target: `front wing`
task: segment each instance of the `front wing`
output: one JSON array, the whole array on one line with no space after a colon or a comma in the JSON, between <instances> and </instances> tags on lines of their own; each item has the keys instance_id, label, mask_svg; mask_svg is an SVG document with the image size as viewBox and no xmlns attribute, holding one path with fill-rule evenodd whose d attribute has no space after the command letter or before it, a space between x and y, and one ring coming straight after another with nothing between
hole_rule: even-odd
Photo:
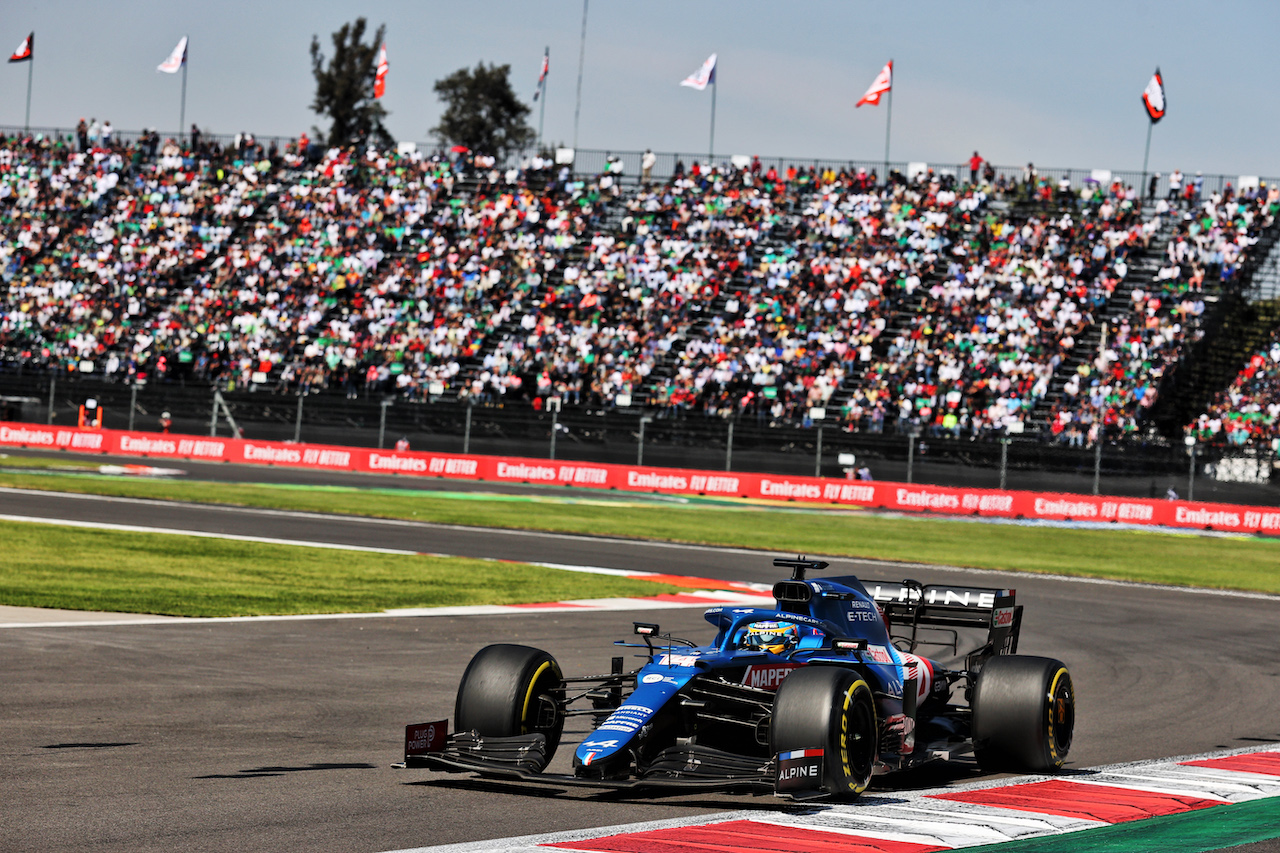
<instances>
[{"instance_id":1,"label":"front wing","mask_svg":"<svg viewBox=\"0 0 1280 853\"><path fill-rule=\"evenodd\" d=\"M449 735L442 750L407 755L401 767L425 767L442 771L474 773L489 778L535 782L563 786L621 790L626 789L664 788L701 791L733 791L749 790L768 793L773 791L776 772L774 759L754 759L701 746L673 747L666 749L634 776L614 778L593 777L541 772L536 769L546 763L546 741L541 733L507 738L482 737L470 732Z\"/></svg>"}]
</instances>

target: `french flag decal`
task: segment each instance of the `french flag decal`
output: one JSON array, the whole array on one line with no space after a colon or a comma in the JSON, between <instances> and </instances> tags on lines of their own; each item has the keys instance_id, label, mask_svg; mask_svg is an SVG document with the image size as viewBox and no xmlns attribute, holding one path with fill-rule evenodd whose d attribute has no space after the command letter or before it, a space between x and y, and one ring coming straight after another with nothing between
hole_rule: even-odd
<instances>
[{"instance_id":1,"label":"french flag decal","mask_svg":"<svg viewBox=\"0 0 1280 853\"><path fill-rule=\"evenodd\" d=\"M825 754L823 749L807 749L803 750L796 750L779 754L779 760L787 760L804 758L821 757Z\"/></svg>"},{"instance_id":2,"label":"french flag decal","mask_svg":"<svg viewBox=\"0 0 1280 853\"><path fill-rule=\"evenodd\" d=\"M777 772L775 783L775 791L779 793L793 793L821 790L824 777L824 750L820 748L809 748L778 753Z\"/></svg>"}]
</instances>

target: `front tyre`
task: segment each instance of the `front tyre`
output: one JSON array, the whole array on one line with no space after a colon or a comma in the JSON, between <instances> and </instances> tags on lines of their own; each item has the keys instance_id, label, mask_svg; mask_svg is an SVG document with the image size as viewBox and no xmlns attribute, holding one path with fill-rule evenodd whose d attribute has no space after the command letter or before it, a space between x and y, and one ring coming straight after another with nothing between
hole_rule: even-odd
<instances>
[{"instance_id":1,"label":"front tyre","mask_svg":"<svg viewBox=\"0 0 1280 853\"><path fill-rule=\"evenodd\" d=\"M972 702L972 732L977 760L984 770L1006 770L1024 772L1051 772L1061 769L1071 746L1075 714L1075 694L1070 674L1062 662L1048 658L1010 655L993 657L986 661L977 679Z\"/></svg>"},{"instance_id":2,"label":"front tyre","mask_svg":"<svg viewBox=\"0 0 1280 853\"><path fill-rule=\"evenodd\" d=\"M546 737L546 756L548 763L558 747L564 724L562 701L563 677L557 662L550 654L534 648L509 644L496 644L485 647L473 657L461 679L455 705L455 727L458 732L475 731L483 737L507 737L539 733Z\"/></svg>"},{"instance_id":3,"label":"front tyre","mask_svg":"<svg viewBox=\"0 0 1280 853\"><path fill-rule=\"evenodd\" d=\"M872 691L865 680L856 672L832 666L808 666L793 672L780 685L775 697L771 726L771 748L774 754L800 749L824 748L824 788L829 794L851 798L860 795L869 785L878 752L878 727Z\"/></svg>"}]
</instances>

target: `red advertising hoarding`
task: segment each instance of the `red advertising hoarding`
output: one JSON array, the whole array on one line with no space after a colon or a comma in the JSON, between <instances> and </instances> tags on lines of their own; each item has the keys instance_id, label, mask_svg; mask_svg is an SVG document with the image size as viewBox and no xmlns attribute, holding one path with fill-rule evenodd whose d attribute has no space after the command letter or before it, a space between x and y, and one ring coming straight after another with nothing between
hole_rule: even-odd
<instances>
[{"instance_id":1,"label":"red advertising hoarding","mask_svg":"<svg viewBox=\"0 0 1280 853\"><path fill-rule=\"evenodd\" d=\"M809 477L543 460L526 458L401 451L237 439L0 423L0 445L178 460L215 461L464 480L553 485L679 495L698 495L855 506L898 511L986 517L1107 522L1254 533L1280 533L1280 509L1207 503L857 481Z\"/></svg>"}]
</instances>

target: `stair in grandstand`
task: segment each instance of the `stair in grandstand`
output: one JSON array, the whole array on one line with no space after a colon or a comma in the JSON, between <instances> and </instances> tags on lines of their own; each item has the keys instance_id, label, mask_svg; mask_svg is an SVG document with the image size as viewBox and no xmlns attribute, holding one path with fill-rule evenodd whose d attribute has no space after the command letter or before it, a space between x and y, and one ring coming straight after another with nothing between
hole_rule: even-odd
<instances>
[{"instance_id":1,"label":"stair in grandstand","mask_svg":"<svg viewBox=\"0 0 1280 853\"><path fill-rule=\"evenodd\" d=\"M1173 435L1204 411L1214 395L1229 386L1250 357L1271 335L1280 324L1280 295L1277 291L1277 273L1280 268L1280 216L1271 227L1258 235L1258 242L1252 246L1233 283L1226 287L1215 281L1217 300L1211 305L1206 295L1206 311L1200 326L1204 336L1188 348L1175 370L1164 378L1156 405L1152 408L1151 419L1165 435Z\"/></svg>"},{"instance_id":2,"label":"stair in grandstand","mask_svg":"<svg viewBox=\"0 0 1280 853\"><path fill-rule=\"evenodd\" d=\"M1249 301L1253 303L1264 303L1280 301L1280 252L1274 244L1254 271L1248 291Z\"/></svg>"},{"instance_id":3,"label":"stair in grandstand","mask_svg":"<svg viewBox=\"0 0 1280 853\"><path fill-rule=\"evenodd\" d=\"M11 272L14 278L21 276L25 272L32 270L38 265L56 266L60 263L59 254L63 242L72 238L83 228L86 232L110 209L113 190L104 195L101 206L78 206L64 208L59 212L66 216L65 222L60 223L61 229L56 239L46 239L41 243L40 251L30 256L19 266L10 267L7 272ZM0 280L0 289L7 301L8 296L9 280Z\"/></svg>"},{"instance_id":4,"label":"stair in grandstand","mask_svg":"<svg viewBox=\"0 0 1280 853\"><path fill-rule=\"evenodd\" d=\"M1171 213L1163 218L1159 229L1153 234L1147 250L1130 254L1128 273L1101 308L1093 312L1093 323L1082 333L1069 354L1064 357L1057 367L1045 395L1037 400L1026 423L1028 433L1038 433L1047 430L1054 402L1059 399L1065 385L1081 364L1096 358L1102 345L1102 334L1112 321L1125 314L1132 304L1132 295L1135 288L1151 289L1161 265L1166 246L1175 229L1176 213ZM1205 301L1214 297L1206 283ZM1151 219L1151 211L1144 211L1144 219Z\"/></svg>"},{"instance_id":5,"label":"stair in grandstand","mask_svg":"<svg viewBox=\"0 0 1280 853\"><path fill-rule=\"evenodd\" d=\"M460 390L470 385L471 379L481 371L485 352L492 347L492 342L502 337L520 332L518 316L489 333L489 345L474 355L463 355L458 358L459 370L457 377L444 389L443 393L431 395L432 399L451 401L458 399ZM492 190L488 170L469 169L458 174L446 185L448 189L448 200L457 200L468 205L482 194ZM396 247L387 246L384 250L387 264L402 262L408 270L417 270L416 258L423 245L420 238L406 233L405 239ZM338 314L348 314L349 308L340 302L328 311L322 324ZM429 213L424 223L428 222L433 214Z\"/></svg>"},{"instance_id":6,"label":"stair in grandstand","mask_svg":"<svg viewBox=\"0 0 1280 853\"><path fill-rule=\"evenodd\" d=\"M596 225L585 232L574 245L564 251L553 270L543 274L543 281L525 298L526 306L541 305L549 294L561 286L564 268L574 264L583 265L591 239L597 234L610 234L621 237L622 220L625 215L625 193L615 198L600 195L600 204L603 209L598 215ZM479 350L472 356L459 359L460 370L452 385L443 396L447 399L456 399L460 390L467 387L483 371L484 359L506 341L526 337L530 333L520 324L528 310L517 312L486 335ZM470 198L479 188L480 182L472 176L455 183L454 194ZM636 392L634 404L639 405L644 397Z\"/></svg>"},{"instance_id":7,"label":"stair in grandstand","mask_svg":"<svg viewBox=\"0 0 1280 853\"><path fill-rule=\"evenodd\" d=\"M828 408L841 409L862 385L867 366L886 360L895 339L902 334L909 334L911 320L915 315L920 297L914 294L910 295L895 287L889 287L882 297L887 301L884 313L886 324L884 331L873 341L870 362L856 361L848 371L841 386L834 391L828 404ZM924 274L916 294L925 291L946 277L944 272L936 270Z\"/></svg>"},{"instance_id":8,"label":"stair in grandstand","mask_svg":"<svg viewBox=\"0 0 1280 853\"><path fill-rule=\"evenodd\" d=\"M653 399L656 389L675 377L680 367L684 344L692 340L707 342L716 336L716 320L730 326L749 309L752 282L745 274L745 270L757 268L768 253L780 250L782 245L769 241L762 241L745 248L747 262L733 273L714 296L696 303L697 318L685 327L677 330L671 350L658 354L643 392L646 400ZM737 311L729 312L729 306L739 292Z\"/></svg>"}]
</instances>

